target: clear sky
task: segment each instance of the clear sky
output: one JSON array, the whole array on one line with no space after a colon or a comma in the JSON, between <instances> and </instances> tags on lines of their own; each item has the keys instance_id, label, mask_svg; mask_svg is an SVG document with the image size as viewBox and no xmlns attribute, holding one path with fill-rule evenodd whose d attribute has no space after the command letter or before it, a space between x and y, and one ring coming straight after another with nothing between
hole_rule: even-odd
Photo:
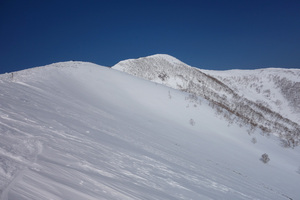
<instances>
[{"instance_id":1,"label":"clear sky","mask_svg":"<svg viewBox=\"0 0 300 200\"><path fill-rule=\"evenodd\" d=\"M198 0L191 1L187 0L124 0L120 1L108 0L90 0L80 1L54 0L48 1L40 0L0 0L0 73L9 72L68 60L87 61L106 66L111 66L124 59L135 58L161 53L171 55L190 65L205 69L214 69L218 70L238 68L245 69L272 67L300 68L300 1L286 0L279 1L275 0L208 0L204 1Z\"/></svg>"}]
</instances>

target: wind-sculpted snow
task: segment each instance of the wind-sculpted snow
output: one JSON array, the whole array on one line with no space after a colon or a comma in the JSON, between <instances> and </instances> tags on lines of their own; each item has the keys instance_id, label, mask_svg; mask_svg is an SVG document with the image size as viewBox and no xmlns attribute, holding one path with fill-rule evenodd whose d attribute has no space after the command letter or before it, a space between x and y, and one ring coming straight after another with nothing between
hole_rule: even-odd
<instances>
[{"instance_id":1,"label":"wind-sculpted snow","mask_svg":"<svg viewBox=\"0 0 300 200\"><path fill-rule=\"evenodd\" d=\"M236 123L241 126L250 125L249 133L258 128L268 135L273 134L279 136L282 141L282 145L288 147L294 147L298 145L300 140L300 127L299 123L300 115L299 109L300 101L300 90L299 86L300 74L299 70L268 70L244 71L238 70L226 71L222 72L205 70L201 70L189 66L170 56L160 54L143 58L126 60L118 63L113 68L139 77L177 89L201 96L209 101L211 106L215 108L217 113L222 116L231 123Z\"/></svg>"},{"instance_id":2,"label":"wind-sculpted snow","mask_svg":"<svg viewBox=\"0 0 300 200\"><path fill-rule=\"evenodd\" d=\"M280 147L278 139L272 135L268 138L261 135L259 131L254 131L252 135L247 135L247 128L234 125L228 127L227 122L219 118L206 99L134 77L122 72L89 63L77 62L65 62L0 76L0 182L1 200L14 199L22 200L63 199L81 200L116 199L251 199L296 199L300 196L299 149L285 149ZM269 155L270 161L266 164L260 161L260 156L265 153ZM251 142L252 137L256 138L256 143Z\"/></svg>"}]
</instances>

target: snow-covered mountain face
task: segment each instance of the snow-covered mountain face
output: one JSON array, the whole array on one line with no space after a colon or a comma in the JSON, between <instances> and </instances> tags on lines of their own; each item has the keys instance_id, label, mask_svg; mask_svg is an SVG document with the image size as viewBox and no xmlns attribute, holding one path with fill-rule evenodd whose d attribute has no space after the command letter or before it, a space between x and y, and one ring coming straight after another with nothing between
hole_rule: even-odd
<instances>
[{"instance_id":1,"label":"snow-covered mountain face","mask_svg":"<svg viewBox=\"0 0 300 200\"><path fill-rule=\"evenodd\" d=\"M296 69L272 69L250 70L238 70L222 71L202 70L191 67L171 56L160 54L143 58L126 60L118 63L112 68L158 83L203 97L209 101L213 107L215 107L218 113L226 118L231 123L237 123L242 126L246 124L251 125L250 131L256 128L261 129L264 133L278 135L282 140L282 145L288 147L294 147L299 144L300 136L300 70Z\"/></svg>"},{"instance_id":2,"label":"snow-covered mountain face","mask_svg":"<svg viewBox=\"0 0 300 200\"><path fill-rule=\"evenodd\" d=\"M297 199L300 195L300 178L299 148L282 148L277 137L271 135L265 138L258 129L253 131L251 135L247 134L247 125L240 127L234 123L228 126L228 122L215 113L216 107L212 108L210 101L205 98L147 81L113 69L82 62L65 62L8 74L0 75L0 199L36 200L49 199L97 200L102 199L137 199L255 199ZM271 160L265 164L260 160L265 152ZM203 81L206 75L198 70L201 76ZM224 86L221 91L231 90ZM163 80L163 76L156 80Z\"/></svg>"},{"instance_id":3,"label":"snow-covered mountain face","mask_svg":"<svg viewBox=\"0 0 300 200\"><path fill-rule=\"evenodd\" d=\"M300 123L300 69L278 69L268 68L270 69L246 70L234 70L224 71L202 70L204 72L216 78L232 88L236 92L240 95L245 97L250 100L263 105L289 119L295 122Z\"/></svg>"}]
</instances>

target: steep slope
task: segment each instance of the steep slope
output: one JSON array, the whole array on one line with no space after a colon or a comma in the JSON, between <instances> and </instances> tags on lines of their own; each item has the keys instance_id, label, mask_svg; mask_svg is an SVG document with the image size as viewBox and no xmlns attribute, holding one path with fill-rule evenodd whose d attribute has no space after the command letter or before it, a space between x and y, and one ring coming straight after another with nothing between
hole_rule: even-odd
<instances>
[{"instance_id":1,"label":"steep slope","mask_svg":"<svg viewBox=\"0 0 300 200\"><path fill-rule=\"evenodd\" d=\"M230 87L240 95L265 106L287 118L291 119L299 124L300 122L300 69L279 69L267 68L269 69L247 70L234 70L224 71L202 70L201 71L214 77L223 82Z\"/></svg>"},{"instance_id":2,"label":"steep slope","mask_svg":"<svg viewBox=\"0 0 300 200\"><path fill-rule=\"evenodd\" d=\"M1 200L12 199L24 200L61 199L183 199L296 199L300 196L299 185L299 149L285 149L278 146L278 141L275 137L265 138L256 131L250 137L246 132L246 128L233 125L228 127L226 122L215 115L208 101L200 97L195 98L186 93L140 79L118 71L89 63L75 62L65 62L0 76L0 182ZM267 153L271 160L266 165L259 160L263 153ZM255 137L256 143L251 141Z\"/></svg>"},{"instance_id":3,"label":"steep slope","mask_svg":"<svg viewBox=\"0 0 300 200\"><path fill-rule=\"evenodd\" d=\"M283 146L295 147L299 144L300 136L300 132L299 119L300 115L299 108L299 75L299 70L280 70L276 73L270 73L269 69L258 75L257 71L247 71L249 77L245 77L231 75L232 71L218 72L206 70L201 70L189 66L171 56L160 54L143 58L126 60L118 63L112 68L158 83L177 89L201 96L210 101L212 106L216 108L217 112L225 117L231 123L237 123L242 126L246 124L251 124L250 132L257 127L267 134L275 134L281 138ZM249 88L253 87L252 90L247 90L242 85L246 83ZM254 96L251 91L253 90L257 91Z\"/></svg>"}]
</instances>

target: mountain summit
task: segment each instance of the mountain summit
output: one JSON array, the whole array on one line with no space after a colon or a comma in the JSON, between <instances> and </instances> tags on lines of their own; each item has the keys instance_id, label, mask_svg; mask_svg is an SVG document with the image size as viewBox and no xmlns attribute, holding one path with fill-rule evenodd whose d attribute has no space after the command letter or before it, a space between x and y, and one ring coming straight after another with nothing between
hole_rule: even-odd
<instances>
[{"instance_id":1,"label":"mountain summit","mask_svg":"<svg viewBox=\"0 0 300 200\"><path fill-rule=\"evenodd\" d=\"M174 57L164 54L156 54L156 55L135 59L131 59L119 62L111 68L126 72L131 74L154 82L161 83L168 86L176 89L180 89L184 88L191 76L190 74L192 68ZM179 72L183 71L186 73L182 74Z\"/></svg>"}]
</instances>

